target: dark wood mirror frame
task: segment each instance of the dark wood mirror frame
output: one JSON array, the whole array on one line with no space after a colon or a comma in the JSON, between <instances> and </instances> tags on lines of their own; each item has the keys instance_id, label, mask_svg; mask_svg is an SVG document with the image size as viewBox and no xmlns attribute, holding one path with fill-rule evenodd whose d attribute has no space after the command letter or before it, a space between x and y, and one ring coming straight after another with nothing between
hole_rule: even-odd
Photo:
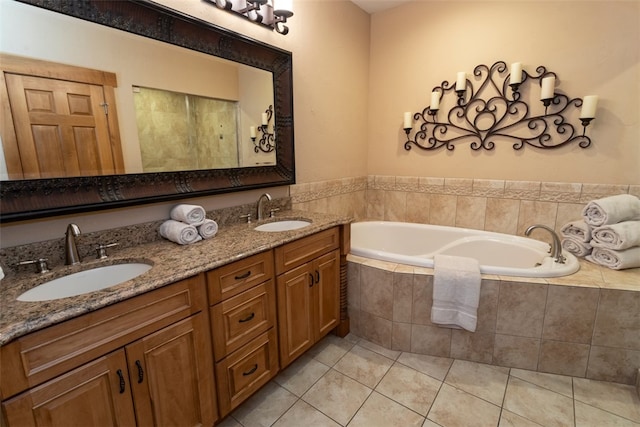
<instances>
[{"instance_id":1,"label":"dark wood mirror frame","mask_svg":"<svg viewBox=\"0 0 640 427\"><path fill-rule=\"evenodd\" d=\"M251 39L157 4L144 1L100 0L75 1L71 0L18 0L18 1L96 23L212 55L269 71L273 74L276 140L276 166L268 166L179 172L149 173L87 177L7 181L0 183L0 222L8 222L172 200L290 184L295 184L292 70L292 57L291 53Z\"/></svg>"}]
</instances>

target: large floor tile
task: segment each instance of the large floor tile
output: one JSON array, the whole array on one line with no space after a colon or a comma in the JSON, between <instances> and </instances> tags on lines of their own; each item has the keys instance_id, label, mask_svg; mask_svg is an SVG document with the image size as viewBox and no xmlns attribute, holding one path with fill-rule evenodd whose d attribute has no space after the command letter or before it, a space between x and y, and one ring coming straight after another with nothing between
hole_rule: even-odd
<instances>
[{"instance_id":1,"label":"large floor tile","mask_svg":"<svg viewBox=\"0 0 640 427\"><path fill-rule=\"evenodd\" d=\"M576 400L575 405L575 409L576 427L608 426L609 427L636 427L640 424L605 411L594 407Z\"/></svg>"},{"instance_id":2,"label":"large floor tile","mask_svg":"<svg viewBox=\"0 0 640 427\"><path fill-rule=\"evenodd\" d=\"M331 334L329 334L310 349L306 354L323 363L331 367L341 359L355 344L349 340L343 339Z\"/></svg>"},{"instance_id":3,"label":"large floor tile","mask_svg":"<svg viewBox=\"0 0 640 427\"><path fill-rule=\"evenodd\" d=\"M573 388L572 377L554 374L542 373L534 371L512 368L510 371L510 375L521 379L552 391L559 393L573 399Z\"/></svg>"},{"instance_id":4,"label":"large floor tile","mask_svg":"<svg viewBox=\"0 0 640 427\"><path fill-rule=\"evenodd\" d=\"M416 370L426 374L438 380L443 381L447 374L450 367L453 362L453 359L405 352L398 357L397 361Z\"/></svg>"},{"instance_id":5,"label":"large floor tile","mask_svg":"<svg viewBox=\"0 0 640 427\"><path fill-rule=\"evenodd\" d=\"M232 416L245 427L263 427L270 426L292 406L296 402L297 397L274 382L270 382L261 389L233 412Z\"/></svg>"},{"instance_id":6,"label":"large floor tile","mask_svg":"<svg viewBox=\"0 0 640 427\"><path fill-rule=\"evenodd\" d=\"M421 427L425 418L392 400L374 391L369 397L350 423L347 426L352 427Z\"/></svg>"},{"instance_id":7,"label":"large floor tile","mask_svg":"<svg viewBox=\"0 0 640 427\"><path fill-rule=\"evenodd\" d=\"M401 353L400 351L392 350L386 348L379 345L363 339L361 339L357 344L362 347L375 352L381 355L390 359L395 360L399 357Z\"/></svg>"},{"instance_id":8,"label":"large floor tile","mask_svg":"<svg viewBox=\"0 0 640 427\"><path fill-rule=\"evenodd\" d=\"M330 369L328 366L308 356L303 355L289 366L274 379L274 381L297 396L300 397L317 381Z\"/></svg>"},{"instance_id":9,"label":"large floor tile","mask_svg":"<svg viewBox=\"0 0 640 427\"><path fill-rule=\"evenodd\" d=\"M403 405L424 416L426 416L441 386L441 382L425 374L419 372L402 364L396 363L390 369L378 385L375 390L389 398Z\"/></svg>"},{"instance_id":10,"label":"large floor tile","mask_svg":"<svg viewBox=\"0 0 640 427\"><path fill-rule=\"evenodd\" d=\"M393 364L393 360L387 358L379 354L356 345L343 357L334 365L334 369L342 373L371 388L375 387Z\"/></svg>"},{"instance_id":11,"label":"large floor tile","mask_svg":"<svg viewBox=\"0 0 640 427\"><path fill-rule=\"evenodd\" d=\"M592 380L579 378L574 378L574 398L576 400L612 413L633 421L640 424L640 399L637 394L634 386Z\"/></svg>"},{"instance_id":12,"label":"large floor tile","mask_svg":"<svg viewBox=\"0 0 640 427\"><path fill-rule=\"evenodd\" d=\"M538 424L521 416L507 410L503 409L501 413L500 421L498 427L540 427L540 424Z\"/></svg>"},{"instance_id":13,"label":"large floor tile","mask_svg":"<svg viewBox=\"0 0 640 427\"><path fill-rule=\"evenodd\" d=\"M436 423L444 427L476 427L497 426L500 416L500 407L460 390L446 384L443 384L441 389L428 414L427 418Z\"/></svg>"},{"instance_id":14,"label":"large floor tile","mask_svg":"<svg viewBox=\"0 0 640 427\"><path fill-rule=\"evenodd\" d=\"M340 425L310 405L300 399L297 403L287 411L272 427L299 427L303 425L306 427L340 427Z\"/></svg>"},{"instance_id":15,"label":"large floor tile","mask_svg":"<svg viewBox=\"0 0 640 427\"><path fill-rule=\"evenodd\" d=\"M503 407L508 410L547 427L568 427L574 425L573 408L573 400L565 396L543 388L536 385L510 376Z\"/></svg>"},{"instance_id":16,"label":"large floor tile","mask_svg":"<svg viewBox=\"0 0 640 427\"><path fill-rule=\"evenodd\" d=\"M455 360L450 369L445 379L446 383L490 402L501 407L504 396L509 375L509 368L500 367L473 362L459 360Z\"/></svg>"},{"instance_id":17,"label":"large floor tile","mask_svg":"<svg viewBox=\"0 0 640 427\"><path fill-rule=\"evenodd\" d=\"M342 425L346 425L368 397L372 390L345 375L331 369L303 395L302 399L311 405Z\"/></svg>"}]
</instances>

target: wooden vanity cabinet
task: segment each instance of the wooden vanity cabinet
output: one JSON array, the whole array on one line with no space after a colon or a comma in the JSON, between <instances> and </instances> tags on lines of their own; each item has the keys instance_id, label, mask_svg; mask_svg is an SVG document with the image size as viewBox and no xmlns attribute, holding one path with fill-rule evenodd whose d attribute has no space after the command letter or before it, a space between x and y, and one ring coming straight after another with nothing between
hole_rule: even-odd
<instances>
[{"instance_id":1,"label":"wooden vanity cabinet","mask_svg":"<svg viewBox=\"0 0 640 427\"><path fill-rule=\"evenodd\" d=\"M284 245L275 249L276 270L277 274L278 324L280 351L280 365L284 368L337 326L340 322L340 267L339 228L335 227Z\"/></svg>"},{"instance_id":2,"label":"wooden vanity cabinet","mask_svg":"<svg viewBox=\"0 0 640 427\"><path fill-rule=\"evenodd\" d=\"M209 294L211 327L214 352L218 401L221 418L225 416L276 375L279 370L276 323L276 299L273 272L273 251L267 251L221 267L207 273L207 281Z\"/></svg>"},{"instance_id":3,"label":"wooden vanity cabinet","mask_svg":"<svg viewBox=\"0 0 640 427\"><path fill-rule=\"evenodd\" d=\"M206 308L206 297L202 274L33 333L2 347L2 398L17 390L19 394L2 402L3 415L8 426L83 425L212 425L217 419L217 414L209 324Z\"/></svg>"}]
</instances>

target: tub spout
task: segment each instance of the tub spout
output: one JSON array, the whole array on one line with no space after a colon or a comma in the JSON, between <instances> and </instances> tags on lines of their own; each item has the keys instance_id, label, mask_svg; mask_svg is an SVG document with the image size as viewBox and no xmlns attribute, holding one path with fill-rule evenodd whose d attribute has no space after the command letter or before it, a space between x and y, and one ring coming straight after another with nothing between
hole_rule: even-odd
<instances>
[{"instance_id":1,"label":"tub spout","mask_svg":"<svg viewBox=\"0 0 640 427\"><path fill-rule=\"evenodd\" d=\"M537 228L541 228L547 230L551 234L552 238L551 251L551 255L555 262L560 264L564 264L566 259L562 254L562 249L561 242L559 237L555 231L549 227L541 224L535 224L527 228L525 232L525 236L529 236L532 231Z\"/></svg>"}]
</instances>

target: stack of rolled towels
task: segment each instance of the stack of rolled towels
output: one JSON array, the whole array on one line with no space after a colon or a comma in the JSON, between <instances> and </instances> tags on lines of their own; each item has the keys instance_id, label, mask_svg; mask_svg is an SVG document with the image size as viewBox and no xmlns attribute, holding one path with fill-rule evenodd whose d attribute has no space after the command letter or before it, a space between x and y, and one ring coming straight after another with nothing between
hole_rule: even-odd
<instances>
[{"instance_id":1,"label":"stack of rolled towels","mask_svg":"<svg viewBox=\"0 0 640 427\"><path fill-rule=\"evenodd\" d=\"M590 201L582 211L582 219L570 222L561 228L563 249L579 257L583 257L589 261L617 270L631 268L640 267L640 198L627 194L623 194Z\"/></svg>"},{"instance_id":2,"label":"stack of rolled towels","mask_svg":"<svg viewBox=\"0 0 640 427\"><path fill-rule=\"evenodd\" d=\"M179 204L172 208L170 214L170 219L162 223L159 229L159 234L164 238L179 244L185 245L197 242L203 239L208 239L213 237L217 234L218 228L218 224L213 220L206 218L206 213L203 207L198 205L184 204Z\"/></svg>"}]
</instances>

